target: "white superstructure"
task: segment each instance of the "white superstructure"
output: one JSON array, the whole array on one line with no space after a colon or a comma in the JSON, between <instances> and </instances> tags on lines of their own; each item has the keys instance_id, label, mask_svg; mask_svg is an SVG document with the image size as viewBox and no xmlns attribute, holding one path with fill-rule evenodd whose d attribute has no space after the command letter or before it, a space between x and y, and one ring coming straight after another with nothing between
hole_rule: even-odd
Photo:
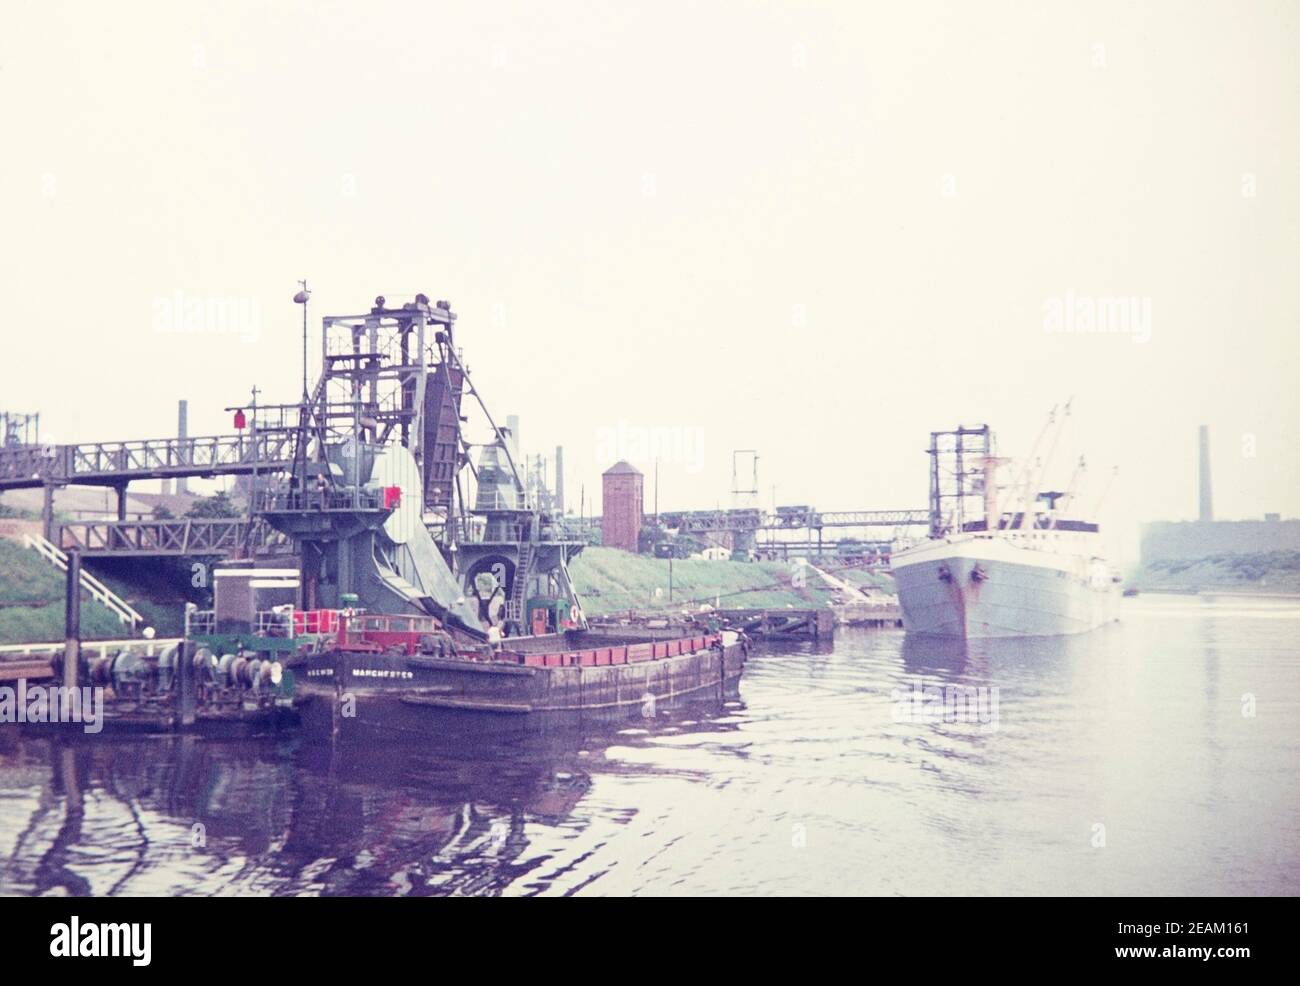
<instances>
[{"instance_id":1,"label":"white superstructure","mask_svg":"<svg viewBox=\"0 0 1300 986\"><path fill-rule=\"evenodd\" d=\"M932 503L934 529L930 538L893 551L890 559L905 627L909 632L961 638L1055 635L1086 632L1118 618L1120 579L1105 560L1097 523L1068 516L1065 509L1074 499L1082 461L1066 492L1026 493L1040 478L1023 469L1016 483L1004 490L997 488L995 472L1002 461L992 454L991 435L984 429L963 432L987 438L980 459L946 475L951 485L940 491L938 466L933 470ZM982 520L965 519L983 512ZM933 457L940 443L932 442ZM949 516L940 514L950 503Z\"/></svg>"}]
</instances>

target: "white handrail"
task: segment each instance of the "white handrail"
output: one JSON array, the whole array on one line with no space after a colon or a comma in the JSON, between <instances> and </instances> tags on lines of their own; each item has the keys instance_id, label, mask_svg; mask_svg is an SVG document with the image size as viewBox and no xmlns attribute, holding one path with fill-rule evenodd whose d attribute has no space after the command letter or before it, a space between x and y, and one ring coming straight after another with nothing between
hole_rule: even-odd
<instances>
[{"instance_id":1,"label":"white handrail","mask_svg":"<svg viewBox=\"0 0 1300 986\"><path fill-rule=\"evenodd\" d=\"M80 574L80 585L95 599L116 615L121 623L130 624L133 632L143 620L142 616L92 574L83 568ZM34 550L52 564L63 571L67 571L67 554L43 537L25 533L23 539L26 546Z\"/></svg>"},{"instance_id":2,"label":"white handrail","mask_svg":"<svg viewBox=\"0 0 1300 986\"><path fill-rule=\"evenodd\" d=\"M81 641L82 652L97 651L101 657L107 655L108 650L125 648L135 651L142 651L148 656L158 653L173 645L181 643L184 638L156 638L148 640L136 638L92 641ZM11 656L54 654L63 652L66 646L66 641L47 642L0 645L0 657ZM4 667L4 661L0 659L0 668Z\"/></svg>"}]
</instances>

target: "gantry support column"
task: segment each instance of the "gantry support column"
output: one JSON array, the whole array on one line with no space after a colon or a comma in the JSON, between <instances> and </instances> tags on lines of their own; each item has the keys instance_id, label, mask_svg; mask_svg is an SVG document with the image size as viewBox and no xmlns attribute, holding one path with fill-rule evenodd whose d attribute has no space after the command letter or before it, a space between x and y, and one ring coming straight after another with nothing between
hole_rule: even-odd
<instances>
[{"instance_id":1,"label":"gantry support column","mask_svg":"<svg viewBox=\"0 0 1300 986\"><path fill-rule=\"evenodd\" d=\"M46 483L43 488L42 523L43 537L48 541L55 542L54 521L54 492L56 488L53 484Z\"/></svg>"}]
</instances>

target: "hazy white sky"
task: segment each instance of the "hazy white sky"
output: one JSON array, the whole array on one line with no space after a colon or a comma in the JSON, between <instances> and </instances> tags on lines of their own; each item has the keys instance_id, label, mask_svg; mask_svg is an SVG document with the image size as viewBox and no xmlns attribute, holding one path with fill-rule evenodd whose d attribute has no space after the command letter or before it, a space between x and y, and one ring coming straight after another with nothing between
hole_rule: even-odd
<instances>
[{"instance_id":1,"label":"hazy white sky","mask_svg":"<svg viewBox=\"0 0 1300 986\"><path fill-rule=\"evenodd\" d=\"M844 3L7 4L1 39L0 274L6 318L0 407L41 411L45 438L63 442L170 434L178 396L191 399L191 434L228 431L223 407L243 400L255 380L273 400L298 395L297 277L313 282L313 317L364 311L376 293L450 298L474 377L500 415L519 413L527 449L565 444L571 502L585 481L590 501L611 451L637 453L647 429L672 438L661 468L661 507L727 505L732 448L758 448L763 499L833 508L923 507L929 430L989 420L1007 452L1025 451L1052 403L1074 394L1076 449L1087 451L1097 486L1114 462L1122 468L1107 511L1126 520L1194 515L1196 425L1212 426L1216 509L1224 517L1300 513L1296 329L1300 310L1299 4L1291 3ZM1052 332L1051 313L1109 298L1138 299L1127 333ZM162 332L176 299L232 298L249 320L193 333Z\"/></svg>"}]
</instances>

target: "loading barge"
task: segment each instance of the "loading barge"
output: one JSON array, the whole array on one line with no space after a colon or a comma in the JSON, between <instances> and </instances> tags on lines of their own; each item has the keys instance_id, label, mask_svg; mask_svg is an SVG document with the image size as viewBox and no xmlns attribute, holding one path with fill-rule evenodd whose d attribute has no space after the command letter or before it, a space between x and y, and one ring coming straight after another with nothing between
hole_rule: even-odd
<instances>
[{"instance_id":1,"label":"loading barge","mask_svg":"<svg viewBox=\"0 0 1300 986\"><path fill-rule=\"evenodd\" d=\"M266 642L278 634L290 642L279 659L302 695L325 698L336 729L352 718L372 724L434 728L430 716L480 717L495 723L577 713L623 713L688 696L722 694L740 678L748 648L748 638L707 622L664 633L592 628L566 567L584 545L568 533L563 516L529 495L515 461L518 450L508 430L498 427L462 361L450 304L421 296L397 306L380 296L367 314L325 317L322 332L322 380L298 405L242 408L246 422L298 420L291 472L263 479L255 493L257 514L292 543L300 568L275 574L287 596L268 611L259 600L251 617L246 604L268 586L256 568L249 569L247 594L230 593L234 575L216 579L217 626L237 619L241 635L228 654L266 661ZM468 397L477 402L481 441L471 440Z\"/></svg>"},{"instance_id":2,"label":"loading barge","mask_svg":"<svg viewBox=\"0 0 1300 986\"><path fill-rule=\"evenodd\" d=\"M584 631L506 639L499 645L459 646L435 618L342 613L335 636L291 662L301 692L335 703L342 718L354 718L362 724L407 728L434 713L488 716L497 719L553 718L575 713L620 715L634 709L650 715L660 703L675 703L682 698L721 698L733 693L748 652L748 642L736 633L697 631L694 635L667 640Z\"/></svg>"}]
</instances>

